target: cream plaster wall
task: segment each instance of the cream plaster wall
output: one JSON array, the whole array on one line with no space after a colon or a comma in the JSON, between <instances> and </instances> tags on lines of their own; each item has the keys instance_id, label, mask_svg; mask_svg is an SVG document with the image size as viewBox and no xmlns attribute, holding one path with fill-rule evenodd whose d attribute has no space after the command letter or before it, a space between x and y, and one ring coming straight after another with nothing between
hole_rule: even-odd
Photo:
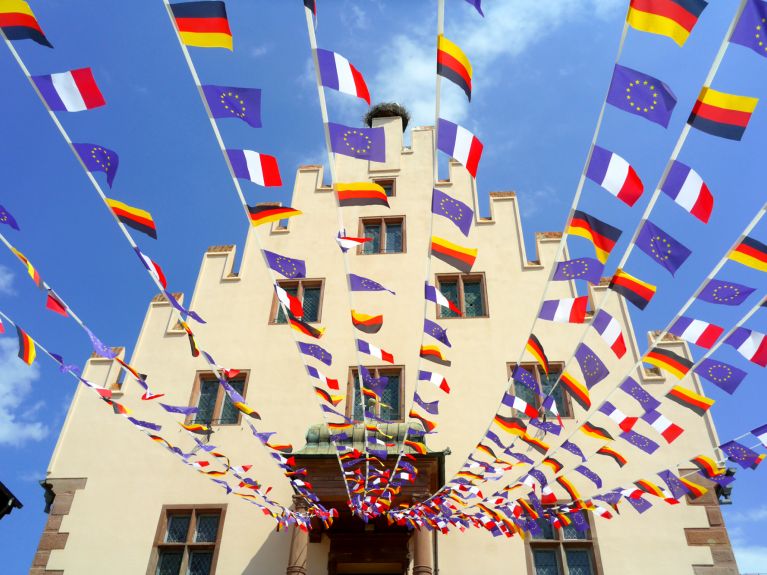
<instances>
[{"instance_id":1,"label":"cream plaster wall","mask_svg":"<svg viewBox=\"0 0 767 575\"><path fill-rule=\"evenodd\" d=\"M67 574L107 572L117 575L145 573L162 504L228 504L217 573L283 573L291 534L273 532L274 523L249 504L230 496L163 450L106 408L88 389L78 389L47 473L53 478L88 477L87 487L79 491L61 530L70 533L66 549L53 551L47 569L62 569ZM192 324L200 342L222 366L250 371L246 400L262 414L259 430L278 430L278 440L301 447L308 425L321 421L321 414L288 327L267 325L273 294L270 277L257 252L256 233L264 247L288 256L307 258L308 277L325 279L321 324L329 328L320 343L334 355L333 367L318 366L324 373L345 383L349 366L356 364L342 256L333 238L339 226L332 190L322 187L323 173L320 167L302 167L296 174L292 204L305 214L290 220L287 230L264 227L249 231L238 274L234 275L236 250L205 253L190 305L208 321L206 325ZM439 434L427 438L430 449L451 448L446 471L450 477L482 435L506 387L506 363L516 360L523 346L558 245L558 237L538 237L536 254L525 254L517 197L491 197L492 219L478 219L466 241L448 221L435 217L434 234L480 249L474 270L486 274L490 318L442 319L454 347L447 350L453 367L440 369L453 387L449 397L432 388L422 388L422 396L440 400ZM432 181L432 128L413 128L411 148L403 148L399 119L377 121L386 128L388 163L382 166L342 157L336 161L340 181L395 177L398 191L389 211L378 207L344 208L343 215L348 231L356 235L359 216L406 215L407 249L406 254L363 256L350 252L351 271L375 279L398 293L396 297L383 293L353 293L355 308L366 313L383 313L385 320L380 334L362 337L394 354L397 364L405 364L408 402L417 376L422 323L424 263L428 248ZM692 564L712 564L708 547L687 547L683 528L708 526L703 508L681 505L671 508L660 502L640 518L627 504L613 521L597 519L596 526L605 573L674 575L692 573ZM207 370L204 360L191 358L185 332L175 329L168 303L152 302L149 308L130 363L148 376L153 391L165 393L166 403L188 405L196 372ZM488 533L476 531L439 536L440 574L526 572L522 542L493 539ZM251 476L272 487L274 498L289 506L290 489L280 472L244 424L239 427L219 427L211 440L237 464L253 463ZM650 461L650 468L660 470L697 454L716 440L703 419L669 403L662 412L687 430L671 447L642 421L635 428L663 445ZM187 450L194 444L172 418L151 402L141 402L138 384L129 380L115 396L139 417L163 424L162 436ZM614 446L630 460L623 470L604 458L591 459L589 466L603 477L607 489L638 478L639 469L647 469L647 458L620 440ZM583 328L541 321L536 329L552 362L568 358ZM475 184L461 166L451 162L449 179L437 186L476 208ZM614 375L625 374L638 357L637 343L628 337L629 353L619 362L592 330L585 341L601 355ZM91 359L84 375L97 384L115 384L118 368L102 359ZM322 544L310 544L310 574L326 573L327 537ZM625 305L612 296L606 309L628 327L629 319ZM626 413L639 415L636 404L618 393L610 400ZM573 285L559 282L546 298L573 296ZM617 380L610 378L591 391L596 404ZM567 475L583 493L593 493L592 485L575 473ZM633 374L653 390L673 383ZM581 435L575 439L589 453L600 444ZM431 275L455 270L435 259ZM556 456L568 466L577 464L573 456L563 452ZM683 342L669 342L671 349L690 354ZM604 417L593 421L615 432L612 423ZM598 302L604 295L605 287L592 289Z\"/></svg>"}]
</instances>

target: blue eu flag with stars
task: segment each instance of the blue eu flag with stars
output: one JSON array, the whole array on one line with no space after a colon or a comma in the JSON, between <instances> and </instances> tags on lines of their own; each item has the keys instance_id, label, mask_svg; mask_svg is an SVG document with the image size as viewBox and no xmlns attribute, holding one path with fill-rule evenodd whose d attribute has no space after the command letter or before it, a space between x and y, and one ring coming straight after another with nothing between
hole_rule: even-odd
<instances>
[{"instance_id":1,"label":"blue eu flag with stars","mask_svg":"<svg viewBox=\"0 0 767 575\"><path fill-rule=\"evenodd\" d=\"M667 127L677 99L669 87L663 82L658 79L633 69L616 64L606 102L625 111L645 118L650 121Z\"/></svg>"}]
</instances>

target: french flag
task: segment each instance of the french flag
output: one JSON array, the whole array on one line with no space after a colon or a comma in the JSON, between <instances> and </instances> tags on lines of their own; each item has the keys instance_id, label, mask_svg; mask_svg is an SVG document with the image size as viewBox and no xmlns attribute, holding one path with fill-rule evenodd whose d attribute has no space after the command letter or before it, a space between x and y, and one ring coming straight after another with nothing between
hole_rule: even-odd
<instances>
[{"instance_id":1,"label":"french flag","mask_svg":"<svg viewBox=\"0 0 767 575\"><path fill-rule=\"evenodd\" d=\"M719 337L725 331L722 327L699 320L684 316L681 316L668 331L678 337L709 350Z\"/></svg>"},{"instance_id":2,"label":"french flag","mask_svg":"<svg viewBox=\"0 0 767 575\"><path fill-rule=\"evenodd\" d=\"M622 358L626 351L626 346L620 325L617 320L604 310L600 310L595 317L592 323L592 327L596 330L618 358Z\"/></svg>"},{"instance_id":3,"label":"french flag","mask_svg":"<svg viewBox=\"0 0 767 575\"><path fill-rule=\"evenodd\" d=\"M575 298L567 298L559 300L545 300L538 318L557 322L580 323L584 322L588 301L588 295Z\"/></svg>"},{"instance_id":4,"label":"french flag","mask_svg":"<svg viewBox=\"0 0 767 575\"><path fill-rule=\"evenodd\" d=\"M135 250L139 258L151 275L161 284L164 289L167 289L167 280L161 267L148 256L144 254L136 247Z\"/></svg>"},{"instance_id":5,"label":"french flag","mask_svg":"<svg viewBox=\"0 0 767 575\"><path fill-rule=\"evenodd\" d=\"M447 381L441 374L434 372L420 370L418 376L418 381L427 381L431 383L446 393L450 393L450 388Z\"/></svg>"},{"instance_id":6,"label":"french flag","mask_svg":"<svg viewBox=\"0 0 767 575\"><path fill-rule=\"evenodd\" d=\"M684 209L704 223L708 223L713 207L714 199L709 189L699 174L686 165L678 161L674 161L664 182L661 187L662 191Z\"/></svg>"},{"instance_id":7,"label":"french flag","mask_svg":"<svg viewBox=\"0 0 767 575\"><path fill-rule=\"evenodd\" d=\"M275 157L259 153L249 150L243 150L227 149L226 151L231 165L236 177L240 179L245 179L265 187L270 187L281 186L282 183L277 161Z\"/></svg>"},{"instance_id":8,"label":"french flag","mask_svg":"<svg viewBox=\"0 0 767 575\"><path fill-rule=\"evenodd\" d=\"M309 375L314 378L318 379L324 383L331 389L335 390L339 390L339 384L338 380L327 377L314 367L307 365L306 368Z\"/></svg>"},{"instance_id":9,"label":"french flag","mask_svg":"<svg viewBox=\"0 0 767 575\"><path fill-rule=\"evenodd\" d=\"M625 159L614 153L598 146L594 146L591 158L585 175L628 205L633 206L643 193L644 188L641 180L633 168Z\"/></svg>"},{"instance_id":10,"label":"french flag","mask_svg":"<svg viewBox=\"0 0 767 575\"><path fill-rule=\"evenodd\" d=\"M672 422L660 413L660 412L652 410L645 413L642 417L643 420L649 424L654 429L670 444L684 432L684 429Z\"/></svg>"},{"instance_id":11,"label":"french flag","mask_svg":"<svg viewBox=\"0 0 767 575\"><path fill-rule=\"evenodd\" d=\"M448 308L461 317L462 314L459 308L439 291L436 287L431 285L427 282L425 285L425 298L443 307L447 307Z\"/></svg>"},{"instance_id":12,"label":"french flag","mask_svg":"<svg viewBox=\"0 0 767 575\"><path fill-rule=\"evenodd\" d=\"M370 97L368 89L362 75L346 58L335 52L318 48L316 52L319 66L320 80L321 85L361 98L370 106Z\"/></svg>"},{"instance_id":13,"label":"french flag","mask_svg":"<svg viewBox=\"0 0 767 575\"><path fill-rule=\"evenodd\" d=\"M638 417L630 417L626 415L608 401L605 401L599 409L599 411L611 419L619 426L622 431L627 432L631 431L638 420Z\"/></svg>"},{"instance_id":14,"label":"french flag","mask_svg":"<svg viewBox=\"0 0 767 575\"><path fill-rule=\"evenodd\" d=\"M437 146L439 150L445 153L464 165L471 175L476 178L478 166L483 150L483 145L479 139L463 127L456 124L440 118L438 124L438 139Z\"/></svg>"},{"instance_id":15,"label":"french flag","mask_svg":"<svg viewBox=\"0 0 767 575\"><path fill-rule=\"evenodd\" d=\"M297 298L289 293L279 285L275 284L274 286L278 300L289 310L291 314L298 318L303 318L304 312L301 301Z\"/></svg>"},{"instance_id":16,"label":"french flag","mask_svg":"<svg viewBox=\"0 0 767 575\"><path fill-rule=\"evenodd\" d=\"M358 351L372 356L392 364L395 362L392 354L377 347L361 339L357 339L357 345Z\"/></svg>"},{"instance_id":17,"label":"french flag","mask_svg":"<svg viewBox=\"0 0 767 575\"><path fill-rule=\"evenodd\" d=\"M741 327L738 327L724 342L733 347L748 360L762 367L767 366L767 335Z\"/></svg>"},{"instance_id":18,"label":"french flag","mask_svg":"<svg viewBox=\"0 0 767 575\"><path fill-rule=\"evenodd\" d=\"M46 75L30 76L51 111L66 111L73 112L82 111L106 105L105 100L96 83L90 68L82 68L65 72Z\"/></svg>"}]
</instances>

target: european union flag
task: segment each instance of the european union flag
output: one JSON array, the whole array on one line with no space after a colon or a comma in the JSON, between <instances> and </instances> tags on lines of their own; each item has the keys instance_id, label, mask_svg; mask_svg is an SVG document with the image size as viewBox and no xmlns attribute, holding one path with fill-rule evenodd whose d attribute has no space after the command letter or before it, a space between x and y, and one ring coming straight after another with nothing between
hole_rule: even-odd
<instances>
[{"instance_id":1,"label":"european union flag","mask_svg":"<svg viewBox=\"0 0 767 575\"><path fill-rule=\"evenodd\" d=\"M396 296L395 292L385 287L381 284L371 279L351 273L348 274L350 290L353 291L386 291Z\"/></svg>"},{"instance_id":2,"label":"european union flag","mask_svg":"<svg viewBox=\"0 0 767 575\"><path fill-rule=\"evenodd\" d=\"M680 266L684 263L691 253L689 249L647 219L644 224L635 242L636 246L658 264L667 270L673 276Z\"/></svg>"},{"instance_id":3,"label":"european union flag","mask_svg":"<svg viewBox=\"0 0 767 575\"><path fill-rule=\"evenodd\" d=\"M677 100L670 88L663 82L658 79L633 69L616 64L613 76L607 97L607 103L628 112L645 118L664 127L667 127Z\"/></svg>"},{"instance_id":4,"label":"european union flag","mask_svg":"<svg viewBox=\"0 0 767 575\"><path fill-rule=\"evenodd\" d=\"M604 269L604 265L596 259L586 257L557 263L555 271L552 279L555 281L567 281L577 279L585 280L593 284L599 284L602 273Z\"/></svg>"},{"instance_id":5,"label":"european union flag","mask_svg":"<svg viewBox=\"0 0 767 575\"><path fill-rule=\"evenodd\" d=\"M541 392L536 380L528 370L519 365L514 368L512 375L514 381L522 384L540 396Z\"/></svg>"},{"instance_id":6,"label":"european union flag","mask_svg":"<svg viewBox=\"0 0 767 575\"><path fill-rule=\"evenodd\" d=\"M621 433L620 437L632 445L638 448L648 454L653 454L660 446L652 440L632 430L629 431Z\"/></svg>"},{"instance_id":7,"label":"european union flag","mask_svg":"<svg viewBox=\"0 0 767 575\"><path fill-rule=\"evenodd\" d=\"M211 113L214 118L238 118L255 128L262 128L261 115L261 90L253 88L244 88L210 85L203 85L202 89Z\"/></svg>"},{"instance_id":8,"label":"european union flag","mask_svg":"<svg viewBox=\"0 0 767 575\"><path fill-rule=\"evenodd\" d=\"M447 346L452 347L447 335L447 330L438 325L437 323L425 318L424 321L424 332Z\"/></svg>"},{"instance_id":9,"label":"european union flag","mask_svg":"<svg viewBox=\"0 0 767 575\"><path fill-rule=\"evenodd\" d=\"M385 139L384 128L356 128L330 122L328 124L332 152L360 159L378 162L385 162Z\"/></svg>"},{"instance_id":10,"label":"european union flag","mask_svg":"<svg viewBox=\"0 0 767 575\"><path fill-rule=\"evenodd\" d=\"M698 295L697 298L706 302L724 305L737 306L744 302L755 290L754 288L733 282L711 279Z\"/></svg>"},{"instance_id":11,"label":"european union flag","mask_svg":"<svg viewBox=\"0 0 767 575\"><path fill-rule=\"evenodd\" d=\"M432 206L432 213L445 217L458 227L464 235L468 237L474 213L472 209L464 203L454 199L437 188L433 189Z\"/></svg>"},{"instance_id":12,"label":"european union flag","mask_svg":"<svg viewBox=\"0 0 767 575\"><path fill-rule=\"evenodd\" d=\"M707 358L694 368L694 372L712 383L724 391L729 394L733 394L737 388L747 375L746 372L736 367L720 361L709 358Z\"/></svg>"},{"instance_id":13,"label":"european union flag","mask_svg":"<svg viewBox=\"0 0 767 575\"><path fill-rule=\"evenodd\" d=\"M304 354L315 358L316 359L329 366L332 364L332 355L318 344L312 344L300 342L297 342L300 352Z\"/></svg>"},{"instance_id":14,"label":"european union flag","mask_svg":"<svg viewBox=\"0 0 767 575\"><path fill-rule=\"evenodd\" d=\"M587 386L590 389L609 375L609 371L605 365L595 352L584 343L581 343L577 349L575 355Z\"/></svg>"},{"instance_id":15,"label":"european union flag","mask_svg":"<svg viewBox=\"0 0 767 575\"><path fill-rule=\"evenodd\" d=\"M302 278L306 278L306 266L305 261L284 256L267 250L262 250L270 268L289 279Z\"/></svg>"},{"instance_id":16,"label":"european union flag","mask_svg":"<svg viewBox=\"0 0 767 575\"><path fill-rule=\"evenodd\" d=\"M0 207L0 223L8 225L16 230L20 229L15 219L9 211L5 209L1 204Z\"/></svg>"},{"instance_id":17,"label":"european union flag","mask_svg":"<svg viewBox=\"0 0 767 575\"><path fill-rule=\"evenodd\" d=\"M72 145L88 171L91 172L102 172L106 174L107 179L107 183L111 189L119 163L118 155L113 151L98 145L83 143L73 143Z\"/></svg>"},{"instance_id":18,"label":"european union flag","mask_svg":"<svg viewBox=\"0 0 767 575\"><path fill-rule=\"evenodd\" d=\"M739 464L744 469L754 468L759 463L759 454L751 449L733 440L719 446L722 451L727 455L729 460Z\"/></svg>"},{"instance_id":19,"label":"european union flag","mask_svg":"<svg viewBox=\"0 0 767 575\"><path fill-rule=\"evenodd\" d=\"M751 49L762 57L767 57L767 2L760 0L749 0L742 13L734 30L729 41Z\"/></svg>"}]
</instances>

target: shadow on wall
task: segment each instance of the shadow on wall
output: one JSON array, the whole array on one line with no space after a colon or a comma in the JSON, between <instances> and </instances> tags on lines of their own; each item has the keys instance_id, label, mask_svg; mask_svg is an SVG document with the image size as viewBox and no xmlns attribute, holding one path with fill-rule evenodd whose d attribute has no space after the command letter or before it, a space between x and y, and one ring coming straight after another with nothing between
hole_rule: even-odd
<instances>
[{"instance_id":1,"label":"shadow on wall","mask_svg":"<svg viewBox=\"0 0 767 575\"><path fill-rule=\"evenodd\" d=\"M285 573L289 556L290 544L292 532L290 528L280 532L272 531L252 558L241 575L275 575ZM246 540L248 536L247 531L241 535Z\"/></svg>"}]
</instances>

